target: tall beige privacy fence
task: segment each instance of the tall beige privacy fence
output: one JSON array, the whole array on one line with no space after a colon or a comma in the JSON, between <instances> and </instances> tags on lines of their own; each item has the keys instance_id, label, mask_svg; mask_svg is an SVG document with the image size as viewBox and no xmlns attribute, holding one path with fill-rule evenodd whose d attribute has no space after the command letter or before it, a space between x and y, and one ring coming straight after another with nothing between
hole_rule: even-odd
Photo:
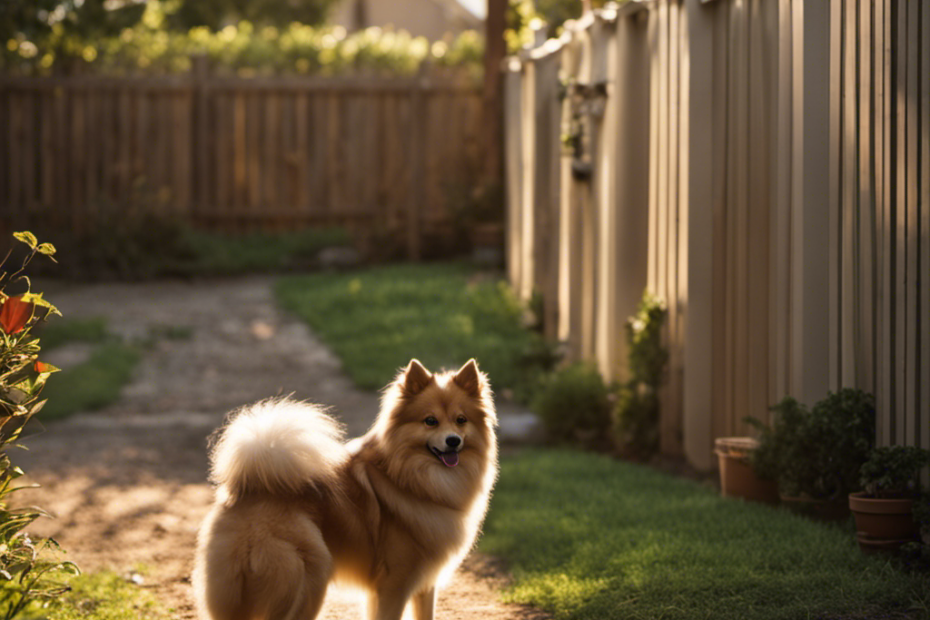
<instances>
[{"instance_id":1,"label":"tall beige privacy fence","mask_svg":"<svg viewBox=\"0 0 930 620\"><path fill-rule=\"evenodd\" d=\"M308 225L346 225L376 235L397 232L409 255L418 255L422 231L450 225L450 201L467 190L479 165L480 90L469 82L425 73L409 78L227 77L211 74L197 58L190 76L25 78L0 77L0 224L31 217L62 216L79 229L105 201L125 208L141 185L154 198L150 207L204 227L237 231L285 229Z\"/></svg>"},{"instance_id":2,"label":"tall beige privacy fence","mask_svg":"<svg viewBox=\"0 0 930 620\"><path fill-rule=\"evenodd\" d=\"M562 35L509 60L505 72L509 274L522 295L543 294L547 333L568 342L571 357L595 360L608 378L624 376L623 324L646 288L668 303L669 372L661 407L662 450L686 455L695 465L710 467L713 438L743 431L743 416L767 417L767 407L788 394L808 404L841 387L860 387L877 394L880 442L930 446L930 215L930 5L920 0L656 0L612 6L583 18Z\"/></svg>"}]
</instances>

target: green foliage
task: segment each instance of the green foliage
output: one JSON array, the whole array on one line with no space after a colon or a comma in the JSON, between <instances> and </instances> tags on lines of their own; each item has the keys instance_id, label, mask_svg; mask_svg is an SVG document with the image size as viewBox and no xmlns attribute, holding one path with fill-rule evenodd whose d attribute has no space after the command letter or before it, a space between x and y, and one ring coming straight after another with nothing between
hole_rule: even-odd
<instances>
[{"instance_id":1,"label":"green foliage","mask_svg":"<svg viewBox=\"0 0 930 620\"><path fill-rule=\"evenodd\" d=\"M184 30L199 26L205 26L214 30L220 30L225 24L243 21L248 21L257 25L283 27L295 22L306 24L322 24L329 13L339 0L304 0L297 2L290 0L174 0L164 3L169 14L169 25L174 29Z\"/></svg>"},{"instance_id":2,"label":"green foliage","mask_svg":"<svg viewBox=\"0 0 930 620\"><path fill-rule=\"evenodd\" d=\"M514 54L527 45L531 45L533 41L533 27L545 27L548 38L557 37L562 33L564 22L582 17L583 3L577 0L509 0L506 16L506 25L505 36L509 53ZM592 0L591 4L595 8L601 8L608 0ZM628 0L620 0L621 4Z\"/></svg>"},{"instance_id":3,"label":"green foliage","mask_svg":"<svg viewBox=\"0 0 930 620\"><path fill-rule=\"evenodd\" d=\"M167 620L170 616L150 590L112 572L106 571L82 575L73 579L69 583L71 590L59 600L52 602L43 609L31 608L27 614L31 617L41 617L48 620Z\"/></svg>"},{"instance_id":4,"label":"green foliage","mask_svg":"<svg viewBox=\"0 0 930 620\"><path fill-rule=\"evenodd\" d=\"M890 497L913 496L920 492L919 474L922 468L930 464L930 451L914 446L892 446L875 448L869 454L868 460L860 467L860 485L866 493L874 497Z\"/></svg>"},{"instance_id":5,"label":"green foliage","mask_svg":"<svg viewBox=\"0 0 930 620\"><path fill-rule=\"evenodd\" d=\"M859 471L874 445L875 429L874 397L862 391L846 388L819 401L809 410L789 396L772 408L776 415L771 427L749 417L746 421L760 430L760 446L751 457L751 463L761 477L777 477L781 494L789 496L806 496L817 499L835 499L844 497L858 488Z\"/></svg>"},{"instance_id":6,"label":"green foliage","mask_svg":"<svg viewBox=\"0 0 930 620\"><path fill-rule=\"evenodd\" d=\"M713 489L645 467L595 454L563 450L532 450L502 458L501 470L480 544L481 551L505 558L515 579L503 594L508 601L542 607L558 620L701 619L730 620L795 620L805 618L921 618L930 603L930 576L901 573L884 560L862 555L847 531L807 521L792 514L749 502L733 502L719 497Z\"/></svg>"},{"instance_id":7,"label":"green foliage","mask_svg":"<svg viewBox=\"0 0 930 620\"><path fill-rule=\"evenodd\" d=\"M47 351L71 342L99 343L104 341L107 337L106 321L98 316L89 318L72 318L57 320L53 322L43 323L37 326L36 335L40 336L40 344Z\"/></svg>"},{"instance_id":8,"label":"green foliage","mask_svg":"<svg viewBox=\"0 0 930 620\"><path fill-rule=\"evenodd\" d=\"M612 405L611 392L595 366L587 363L575 363L558 370L544 380L533 402L532 408L544 423L552 437L571 440L578 439L589 441L604 435L610 426Z\"/></svg>"},{"instance_id":9,"label":"green foliage","mask_svg":"<svg viewBox=\"0 0 930 620\"><path fill-rule=\"evenodd\" d=\"M61 419L76 412L98 410L110 404L118 399L122 388L130 379L134 369L140 358L140 352L137 347L117 342L108 342L95 349L87 361L74 367L62 370L54 383L48 385L47 394L49 401L40 414L42 421L51 421Z\"/></svg>"},{"instance_id":10,"label":"green foliage","mask_svg":"<svg viewBox=\"0 0 930 620\"><path fill-rule=\"evenodd\" d=\"M645 292L636 314L626 322L629 380L621 386L614 412L614 421L616 440L622 451L631 456L644 459L653 455L659 450L659 407L658 392L663 380L668 353L662 341L662 330L667 312L664 302Z\"/></svg>"},{"instance_id":11,"label":"green foliage","mask_svg":"<svg viewBox=\"0 0 930 620\"><path fill-rule=\"evenodd\" d=\"M60 549L53 539L33 539L23 530L46 513L38 508L14 508L9 505L12 493L29 487L17 486L15 481L23 475L23 471L12 463L7 451L16 446L24 425L47 403L39 398L47 379L58 369L39 361L40 345L31 332L37 323L60 312L39 294L31 292L31 282L23 273L36 254L54 255L56 249L49 244L40 244L31 232L14 233L15 239L28 247L20 267L12 271L3 270L11 254L0 263L0 617L6 620L16 617L33 601L54 599L68 590L59 580L63 574L78 572L75 565L58 559ZM19 289L18 295L8 295L7 287Z\"/></svg>"},{"instance_id":12,"label":"green foliage","mask_svg":"<svg viewBox=\"0 0 930 620\"><path fill-rule=\"evenodd\" d=\"M331 273L284 277L277 282L276 295L283 307L305 320L339 356L347 373L360 388L379 389L392 380L398 369L415 356L431 370L456 368L474 356L496 390L511 389L518 398L530 393L544 371L541 336L523 328L523 306L504 281L475 274L468 265L454 263L429 263L386 266L352 273Z\"/></svg>"},{"instance_id":13,"label":"green foliage","mask_svg":"<svg viewBox=\"0 0 930 620\"><path fill-rule=\"evenodd\" d=\"M135 280L163 277L224 276L248 273L303 269L314 266L319 252L326 247L350 245L351 239L344 228L309 229L278 233L221 234L197 230L177 219L155 215L155 209L147 207L143 197L136 207L119 207L109 203L101 203L93 216L87 219L85 230L77 235L63 223L46 220L38 223L71 258L55 275L86 281L93 278Z\"/></svg>"},{"instance_id":14,"label":"green foliage","mask_svg":"<svg viewBox=\"0 0 930 620\"><path fill-rule=\"evenodd\" d=\"M233 21L215 31L205 26L173 31L170 26L186 21L176 13L186 6L199 7L215 0L200 0L182 4L152 0L143 5L130 3L133 8L144 8L144 14L135 24L112 33L89 36L58 25L44 33L19 31L4 39L0 52L0 69L14 73L30 75L70 72L79 66L81 71L111 74L161 74L184 73L190 70L192 55L206 55L217 74L232 73L244 76L283 74L339 75L359 72L389 75L409 75L415 73L425 60L441 67L464 67L476 77L480 72L483 44L481 36L473 31L463 33L453 40L431 43L422 37L413 37L405 31L392 31L374 27L349 35L342 27L314 26L289 20L275 25L247 20ZM294 10L305 10L311 3L297 3ZM293 4L287 0L274 0L271 4L282 2Z\"/></svg>"}]
</instances>

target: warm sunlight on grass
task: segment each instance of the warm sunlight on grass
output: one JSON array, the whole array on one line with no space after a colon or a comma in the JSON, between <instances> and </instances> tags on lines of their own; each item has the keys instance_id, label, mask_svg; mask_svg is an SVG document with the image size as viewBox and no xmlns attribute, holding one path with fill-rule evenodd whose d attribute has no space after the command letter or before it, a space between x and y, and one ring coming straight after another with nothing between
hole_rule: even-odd
<instances>
[{"instance_id":1,"label":"warm sunlight on grass","mask_svg":"<svg viewBox=\"0 0 930 620\"><path fill-rule=\"evenodd\" d=\"M167 620L170 616L150 591L112 572L100 572L81 575L71 580L71 591L55 601L48 608L40 610L34 608L28 611L28 618L46 618L50 620Z\"/></svg>"},{"instance_id":2,"label":"warm sunlight on grass","mask_svg":"<svg viewBox=\"0 0 930 620\"><path fill-rule=\"evenodd\" d=\"M539 606L562 618L600 620L621 619L717 619L888 618L890 613L913 613L901 617L925 617L930 603L930 578L901 573L884 561L861 555L852 532L835 526L820 525L788 513L757 505L722 499L711 489L604 456L570 451L527 451L505 459L481 545L482 550L509 560L516 582L506 595L509 600Z\"/></svg>"},{"instance_id":3,"label":"warm sunlight on grass","mask_svg":"<svg viewBox=\"0 0 930 620\"><path fill-rule=\"evenodd\" d=\"M521 322L522 307L506 286L495 278L477 278L470 267L460 264L419 264L381 267L360 272L286 277L279 281L276 290L282 305L305 320L341 358L346 371L359 386L368 389L379 389L392 379L399 368L416 356L431 370L457 367L474 356L496 389L525 385L535 380L538 369L530 357L543 346L539 335L525 329Z\"/></svg>"}]
</instances>

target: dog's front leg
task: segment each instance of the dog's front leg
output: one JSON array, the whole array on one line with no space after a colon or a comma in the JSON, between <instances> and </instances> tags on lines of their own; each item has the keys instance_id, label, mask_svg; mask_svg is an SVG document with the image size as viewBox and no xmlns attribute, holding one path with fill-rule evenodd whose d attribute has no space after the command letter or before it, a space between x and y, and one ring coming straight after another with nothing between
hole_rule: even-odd
<instances>
[{"instance_id":1,"label":"dog's front leg","mask_svg":"<svg viewBox=\"0 0 930 620\"><path fill-rule=\"evenodd\" d=\"M414 595L412 600L413 608L414 620L433 620L434 616L435 594L435 587L431 586L426 589Z\"/></svg>"}]
</instances>

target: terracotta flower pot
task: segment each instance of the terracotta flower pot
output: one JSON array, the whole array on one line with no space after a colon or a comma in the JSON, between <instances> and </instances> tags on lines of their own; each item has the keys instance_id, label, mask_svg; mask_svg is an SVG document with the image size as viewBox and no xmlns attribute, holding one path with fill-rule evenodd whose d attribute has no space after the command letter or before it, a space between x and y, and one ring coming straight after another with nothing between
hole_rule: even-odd
<instances>
[{"instance_id":1,"label":"terracotta flower pot","mask_svg":"<svg viewBox=\"0 0 930 620\"><path fill-rule=\"evenodd\" d=\"M869 497L863 492L849 494L849 506L854 515L860 548L867 552L889 550L894 551L907 542L917 540L919 532L918 526L913 517L913 500L908 498L885 499Z\"/></svg>"},{"instance_id":2,"label":"terracotta flower pot","mask_svg":"<svg viewBox=\"0 0 930 620\"><path fill-rule=\"evenodd\" d=\"M752 501L775 505L779 502L776 482L771 480L764 480L759 478L748 462L749 455L758 447L758 443L755 439L747 437L716 438L715 445L715 452L718 457L722 497L737 497Z\"/></svg>"}]
</instances>

